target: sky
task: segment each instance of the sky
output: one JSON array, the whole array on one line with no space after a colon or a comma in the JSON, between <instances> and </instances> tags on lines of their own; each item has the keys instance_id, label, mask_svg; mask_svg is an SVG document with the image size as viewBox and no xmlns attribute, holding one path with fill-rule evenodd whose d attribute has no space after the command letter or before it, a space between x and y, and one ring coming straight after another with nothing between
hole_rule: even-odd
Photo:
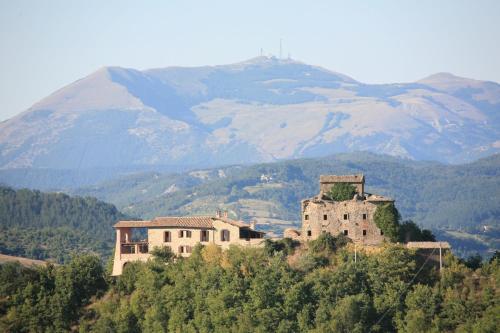
<instances>
[{"instance_id":1,"label":"sky","mask_svg":"<svg viewBox=\"0 0 500 333\"><path fill-rule=\"evenodd\" d=\"M284 56L339 72L365 83L411 82L438 72L448 72L465 77L500 82L500 1L494 0L337 1L262 1L258 0L244 1L174 1L91 1L50 1L0 0L0 122L25 110L38 101L55 91L105 66L117 66L140 69L174 66L218 65L239 62L259 55L262 49L265 55L279 55L281 38Z\"/></svg>"}]
</instances>

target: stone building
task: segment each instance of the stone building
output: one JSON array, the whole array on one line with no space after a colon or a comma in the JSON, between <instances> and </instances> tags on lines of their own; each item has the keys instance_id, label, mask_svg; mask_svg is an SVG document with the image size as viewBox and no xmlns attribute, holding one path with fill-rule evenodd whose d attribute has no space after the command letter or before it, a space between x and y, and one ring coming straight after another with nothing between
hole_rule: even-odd
<instances>
[{"instance_id":1,"label":"stone building","mask_svg":"<svg viewBox=\"0 0 500 333\"><path fill-rule=\"evenodd\" d=\"M116 241L112 276L121 275L125 264L132 261L147 261L151 256L151 250L157 247L169 247L174 254L181 256L189 256L197 243L206 244L214 243L226 249L232 244L247 246L260 246L263 242L264 232L254 230L254 224L248 224L228 218L226 213L222 215L219 210L215 216L171 217L158 217L149 221L120 221L114 225L116 232ZM142 240L134 239L133 231L138 229L146 230L147 238Z\"/></svg>"},{"instance_id":2,"label":"stone building","mask_svg":"<svg viewBox=\"0 0 500 333\"><path fill-rule=\"evenodd\" d=\"M376 225L373 218L377 206L386 203L394 202L394 200L383 196L366 193L364 190L364 185L365 179L363 174L357 175L344 175L340 176L332 175L320 175L320 191L318 195L301 201L302 228L300 232L296 230L291 229L285 230L285 236L303 241L314 240L323 232L327 232L335 236L342 233L357 243L365 245L377 245L383 242L385 238L382 232ZM352 185L356 188L356 192L351 200L341 201L333 201L326 195L334 185L339 183L348 183Z\"/></svg>"}]
</instances>

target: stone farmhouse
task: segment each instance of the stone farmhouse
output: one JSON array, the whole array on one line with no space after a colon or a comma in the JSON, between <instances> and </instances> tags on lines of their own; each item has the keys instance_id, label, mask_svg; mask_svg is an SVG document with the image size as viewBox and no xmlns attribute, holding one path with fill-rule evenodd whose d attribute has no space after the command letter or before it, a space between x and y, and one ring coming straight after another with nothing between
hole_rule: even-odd
<instances>
[{"instance_id":1,"label":"stone farmhouse","mask_svg":"<svg viewBox=\"0 0 500 333\"><path fill-rule=\"evenodd\" d=\"M255 223L248 224L228 218L227 212L217 211L216 216L166 217L158 217L149 221L120 221L114 225L116 232L116 242L112 276L122 275L124 265L132 261L147 261L151 256L151 250L157 247L169 247L174 254L185 257L190 256L194 246L199 243L206 245L212 243L226 249L232 244L246 246L263 246L265 233L255 230ZM394 199L364 192L365 177L361 174L355 175L320 175L320 191L318 195L301 201L302 230L286 229L284 233L284 237L306 242L318 238L323 232L327 232L335 236L341 233L348 237L356 244L367 246L376 246L386 241L385 237L374 221L374 215L378 206L387 203L393 203ZM426 252L427 256L439 253L439 267L442 268L442 249L449 250L450 246L445 242L410 242L406 246ZM339 183L348 183L355 187L356 191L351 200L339 201L331 200L327 195L333 186ZM134 239L133 230L145 229L148 237L142 240Z\"/></svg>"},{"instance_id":2,"label":"stone farmhouse","mask_svg":"<svg viewBox=\"0 0 500 333\"><path fill-rule=\"evenodd\" d=\"M194 246L199 243L206 245L212 243L219 245L223 248L227 248L232 244L247 246L260 246L263 242L264 232L254 230L255 224L248 224L228 218L227 213L216 212L216 216L168 217L158 217L149 221L120 221L114 225L116 232L116 242L112 276L122 275L124 265L132 261L147 261L151 256L151 250L157 247L169 247L174 254L185 257L190 255ZM147 233L147 240L134 240L132 230L145 229Z\"/></svg>"},{"instance_id":3,"label":"stone farmhouse","mask_svg":"<svg viewBox=\"0 0 500 333\"><path fill-rule=\"evenodd\" d=\"M383 233L376 225L373 218L376 208L380 205L386 203L394 202L394 200L383 196L366 193L364 190L365 179L363 174L356 175L344 175L340 176L332 175L320 175L320 191L318 195L301 201L302 227L301 231L290 229L285 230L285 237L296 239L302 241L307 241L316 239L321 233L326 232L335 235L342 233L356 243L366 245L377 245L381 243L385 240ZM351 200L341 201L334 201L325 196L336 183L347 183L352 185L356 188L356 192Z\"/></svg>"}]
</instances>

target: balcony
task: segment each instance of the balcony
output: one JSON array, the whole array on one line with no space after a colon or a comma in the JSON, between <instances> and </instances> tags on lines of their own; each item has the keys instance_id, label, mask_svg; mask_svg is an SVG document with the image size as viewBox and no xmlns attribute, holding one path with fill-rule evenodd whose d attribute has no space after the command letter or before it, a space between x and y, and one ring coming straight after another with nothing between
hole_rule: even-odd
<instances>
[{"instance_id":1,"label":"balcony","mask_svg":"<svg viewBox=\"0 0 500 333\"><path fill-rule=\"evenodd\" d=\"M145 257L149 257L149 245L147 241L139 241L135 242L122 242L120 248L120 255L121 259L127 259Z\"/></svg>"}]
</instances>

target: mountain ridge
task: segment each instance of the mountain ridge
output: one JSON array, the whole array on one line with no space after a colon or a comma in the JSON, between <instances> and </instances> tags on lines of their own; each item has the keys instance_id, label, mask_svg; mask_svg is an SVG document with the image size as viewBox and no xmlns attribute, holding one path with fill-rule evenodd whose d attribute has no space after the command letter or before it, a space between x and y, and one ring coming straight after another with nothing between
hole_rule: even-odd
<instances>
[{"instance_id":1,"label":"mountain ridge","mask_svg":"<svg viewBox=\"0 0 500 333\"><path fill-rule=\"evenodd\" d=\"M103 67L93 73L62 88L35 104L26 111L0 124L0 168L52 168L71 169L147 165L192 165L207 166L240 163L254 163L306 157L317 157L339 152L368 151L420 160L436 160L448 163L465 162L500 151L500 84L463 78L439 73L412 83L366 85L343 74L297 61L263 57L258 57L234 64L196 67L172 67L138 70L114 66Z\"/></svg>"}]
</instances>

